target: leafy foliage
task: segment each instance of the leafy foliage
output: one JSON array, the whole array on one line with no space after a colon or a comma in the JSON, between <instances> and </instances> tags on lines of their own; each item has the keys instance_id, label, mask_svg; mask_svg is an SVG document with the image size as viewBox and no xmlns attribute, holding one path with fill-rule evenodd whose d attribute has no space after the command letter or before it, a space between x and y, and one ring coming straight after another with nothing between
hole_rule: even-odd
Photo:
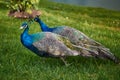
<instances>
[{"instance_id":1,"label":"leafy foliage","mask_svg":"<svg viewBox=\"0 0 120 80\"><path fill-rule=\"evenodd\" d=\"M26 11L30 13L31 11L31 9L37 9L38 4L40 0L7 0L7 6L10 10L11 11L16 11L21 12L22 11Z\"/></svg>"}]
</instances>

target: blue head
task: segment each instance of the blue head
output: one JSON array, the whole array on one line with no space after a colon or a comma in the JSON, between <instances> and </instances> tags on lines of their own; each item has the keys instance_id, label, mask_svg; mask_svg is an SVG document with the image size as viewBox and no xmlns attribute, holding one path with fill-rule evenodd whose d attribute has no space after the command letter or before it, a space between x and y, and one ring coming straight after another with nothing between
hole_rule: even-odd
<instances>
[{"instance_id":1,"label":"blue head","mask_svg":"<svg viewBox=\"0 0 120 80\"><path fill-rule=\"evenodd\" d=\"M41 20L39 17L40 16L36 16L34 19L35 22L38 22L42 31L48 31L49 29L49 27L43 22Z\"/></svg>"},{"instance_id":2,"label":"blue head","mask_svg":"<svg viewBox=\"0 0 120 80\"><path fill-rule=\"evenodd\" d=\"M40 20L39 16L36 16L34 19L35 22L39 22Z\"/></svg>"},{"instance_id":3,"label":"blue head","mask_svg":"<svg viewBox=\"0 0 120 80\"><path fill-rule=\"evenodd\" d=\"M20 28L21 29L26 29L28 27L28 23L27 22L23 22Z\"/></svg>"},{"instance_id":4,"label":"blue head","mask_svg":"<svg viewBox=\"0 0 120 80\"><path fill-rule=\"evenodd\" d=\"M41 30L45 32L48 31L46 32L51 32L55 29L57 28L50 28L38 17L40 16L36 16L34 19L34 21L39 23Z\"/></svg>"}]
</instances>

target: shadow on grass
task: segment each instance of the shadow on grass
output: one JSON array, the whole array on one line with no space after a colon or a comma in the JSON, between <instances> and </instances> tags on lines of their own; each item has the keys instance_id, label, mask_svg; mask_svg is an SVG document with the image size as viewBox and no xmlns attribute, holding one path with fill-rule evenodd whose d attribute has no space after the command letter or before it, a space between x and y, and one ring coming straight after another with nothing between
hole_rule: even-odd
<instances>
[{"instance_id":1,"label":"shadow on grass","mask_svg":"<svg viewBox=\"0 0 120 80\"><path fill-rule=\"evenodd\" d=\"M99 65L103 65L104 66L108 64L109 65L113 65L114 63L113 62L106 59L105 60L103 59L99 59L91 57L92 58L88 57L81 57L78 56L74 57L68 57L65 59L68 63L69 64L71 65L69 66L73 66L78 67L83 66L87 68L89 66L99 67L97 66ZM58 67L62 66L60 67L66 67L63 61L59 58L42 58L41 56L41 62L40 63L47 66L55 67L60 66Z\"/></svg>"}]
</instances>

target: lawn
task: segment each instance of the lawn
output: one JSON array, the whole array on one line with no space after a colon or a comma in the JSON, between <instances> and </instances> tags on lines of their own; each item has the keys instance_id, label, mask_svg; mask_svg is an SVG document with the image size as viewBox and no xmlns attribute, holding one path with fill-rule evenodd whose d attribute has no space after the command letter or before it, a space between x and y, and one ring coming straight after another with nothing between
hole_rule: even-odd
<instances>
[{"instance_id":1,"label":"lawn","mask_svg":"<svg viewBox=\"0 0 120 80\"><path fill-rule=\"evenodd\" d=\"M66 67L60 59L50 58L46 58L40 57L36 55L32 52L27 49L21 44L20 39L20 34L24 31L19 29L19 28L22 23L23 22L28 20L22 19L17 19L10 17L7 16L8 10L5 6L4 4L0 6L0 80L119 80L120 78L120 65L115 64L111 61L92 58L76 57L68 57L67 60L69 63L73 63L70 66ZM47 0L40 0L39 11L40 9L42 13L41 18L46 24L52 27L56 26L65 25L70 26L77 29L81 31L87 35L91 38L101 43L110 49L112 53L113 53L117 56L120 57L120 12L118 11L113 11L100 8L83 7L77 6L68 5L55 3L46 1ZM35 33L40 31L39 25L37 23L33 23L30 27L30 34Z\"/></svg>"}]
</instances>

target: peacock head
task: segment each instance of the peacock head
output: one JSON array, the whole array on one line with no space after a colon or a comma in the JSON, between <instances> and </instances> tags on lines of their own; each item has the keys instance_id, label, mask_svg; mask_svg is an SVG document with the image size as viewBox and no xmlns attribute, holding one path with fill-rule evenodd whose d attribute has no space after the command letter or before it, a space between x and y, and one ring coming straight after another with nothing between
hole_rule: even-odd
<instances>
[{"instance_id":1,"label":"peacock head","mask_svg":"<svg viewBox=\"0 0 120 80\"><path fill-rule=\"evenodd\" d=\"M36 16L34 19L35 22L39 22L40 19L39 16Z\"/></svg>"},{"instance_id":2,"label":"peacock head","mask_svg":"<svg viewBox=\"0 0 120 80\"><path fill-rule=\"evenodd\" d=\"M28 27L28 23L27 22L23 22L20 28L20 29L24 29Z\"/></svg>"}]
</instances>

